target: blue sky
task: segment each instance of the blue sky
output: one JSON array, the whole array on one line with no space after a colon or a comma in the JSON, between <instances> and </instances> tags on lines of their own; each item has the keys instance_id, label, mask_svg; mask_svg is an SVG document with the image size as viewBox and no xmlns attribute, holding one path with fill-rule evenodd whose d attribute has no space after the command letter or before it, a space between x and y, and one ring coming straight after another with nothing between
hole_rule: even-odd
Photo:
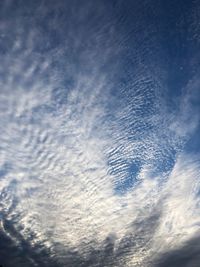
<instances>
[{"instance_id":1,"label":"blue sky","mask_svg":"<svg viewBox=\"0 0 200 267\"><path fill-rule=\"evenodd\" d=\"M149 0L141 1L56 1L41 1L5 0L0 3L0 127L0 265L7 267L16 266L25 267L56 266L99 267L119 266L144 267L163 267L167 266L194 267L200 262L199 231L200 220L199 213L200 165L199 154L200 150L199 135L200 129L199 30L198 14L200 7L197 1L158 1Z\"/></svg>"}]
</instances>

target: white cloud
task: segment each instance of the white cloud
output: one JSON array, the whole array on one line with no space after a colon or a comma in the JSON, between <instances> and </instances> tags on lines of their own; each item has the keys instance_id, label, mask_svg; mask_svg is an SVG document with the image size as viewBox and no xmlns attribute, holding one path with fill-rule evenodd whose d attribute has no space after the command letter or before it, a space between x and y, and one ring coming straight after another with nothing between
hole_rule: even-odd
<instances>
[{"instance_id":1,"label":"white cloud","mask_svg":"<svg viewBox=\"0 0 200 267\"><path fill-rule=\"evenodd\" d=\"M176 248L182 244L185 241L193 237L199 229L200 220L199 211L199 190L200 186L199 182L200 168L198 155L194 155L183 155L178 158L175 166L160 196L160 200L162 203L162 215L159 227L156 233L155 238L158 251L159 250L169 249Z\"/></svg>"},{"instance_id":2,"label":"white cloud","mask_svg":"<svg viewBox=\"0 0 200 267\"><path fill-rule=\"evenodd\" d=\"M168 161L172 149L178 150L182 137L190 134L186 126L188 119L187 113L190 108L185 108L185 99L182 105L184 113L172 119L168 114L164 114L158 104L162 99L155 93L162 89L149 72L140 69L138 75L126 83L130 90L122 86L120 97L113 97L109 92L116 85L112 78L118 75L102 70L103 64L113 56L109 53L116 53L115 49L107 48L112 41L107 39L103 57L97 53L104 51L97 43L101 35L94 39L94 52L90 47L80 48L84 37L77 28L78 38L70 39L75 34L70 27L65 40L66 47L59 46L43 56L37 52L38 33L34 28L30 34L22 30L17 41L13 45L11 51L3 57L3 64L0 68L3 78L0 84L0 120L1 128L0 143L1 147L0 162L2 167L9 163L8 171L0 177L1 211L9 220L14 221L16 228L27 241L32 231L36 236L30 241L33 246L40 242L51 249L52 254L58 252L58 242L65 248L76 247L83 253L90 253L88 244L95 241L97 249L110 234L116 235L115 252L119 247L124 237L138 231L138 220L142 225L157 208L161 213L158 230L149 237L145 230L139 232L140 237L136 241L134 256L127 255L127 266L142 263L158 249L162 251L178 245L195 234L199 224L198 208L199 202L197 195L198 189L199 165L198 160L190 159L186 156L178 158L168 180L161 181L162 175L154 170L162 162ZM129 173L127 166L136 160L141 161L141 167L138 172L139 185L119 196L114 190L115 185L120 179L124 181ZM65 76L72 77L75 81L69 90L64 105L57 105L51 95L55 88L62 89ZM146 115L142 114L146 101L154 104ZM62 71L52 67L53 60L60 62ZM13 21L4 24L8 31L13 25ZM192 120L189 128L195 129L197 122ZM75 50L79 56L66 57ZM152 81L152 89L145 85ZM71 43L75 45L74 50L69 47ZM114 66L113 73L118 68ZM78 62L72 63L75 58ZM148 244L144 243L149 238Z\"/></svg>"}]
</instances>

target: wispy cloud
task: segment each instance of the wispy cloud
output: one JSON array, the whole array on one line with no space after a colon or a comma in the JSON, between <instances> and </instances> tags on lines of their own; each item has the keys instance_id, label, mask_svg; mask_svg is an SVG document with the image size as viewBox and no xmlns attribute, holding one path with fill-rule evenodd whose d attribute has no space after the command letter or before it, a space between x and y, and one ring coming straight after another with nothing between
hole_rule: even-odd
<instances>
[{"instance_id":1,"label":"wispy cloud","mask_svg":"<svg viewBox=\"0 0 200 267\"><path fill-rule=\"evenodd\" d=\"M162 94L163 82L151 70L151 57L148 52L142 63L138 58L143 58L143 50L146 46L136 49L132 56L135 61L135 73L130 75L128 67L121 61L117 63L117 58L123 58L124 51L116 41L121 39L114 23L115 17L111 18L110 5L98 3L98 8L89 0L87 5L70 4L66 5L61 1L53 12L55 6L44 1L43 4L23 7L19 4L12 10L14 2L9 0L4 6L0 31L4 44L10 39L9 50L6 46L1 51L2 64L0 68L0 122L1 126L0 145L0 201L0 233L6 245L0 249L5 260L6 250L13 256L19 266L63 266L150 266L156 264L160 256L165 255L162 265L168 262L168 255L184 250L191 244L199 226L199 164L198 155L188 155L181 151L185 142L198 125L199 119L198 113L193 120L189 118L193 111L192 89L197 87L194 79L190 81L180 100L179 111L169 110ZM26 260L21 263L21 257L26 253ZM99 21L102 17L104 28ZM127 73L122 71L123 65ZM91 17L95 11L95 18Z\"/></svg>"}]
</instances>

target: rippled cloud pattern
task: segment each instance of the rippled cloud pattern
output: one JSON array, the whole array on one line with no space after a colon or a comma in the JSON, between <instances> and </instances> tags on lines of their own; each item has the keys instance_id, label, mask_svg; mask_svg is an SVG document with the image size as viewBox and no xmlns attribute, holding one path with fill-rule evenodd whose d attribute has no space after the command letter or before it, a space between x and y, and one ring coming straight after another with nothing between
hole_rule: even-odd
<instances>
[{"instance_id":1,"label":"rippled cloud pattern","mask_svg":"<svg viewBox=\"0 0 200 267\"><path fill-rule=\"evenodd\" d=\"M112 0L57 1L49 0L2 0L0 4L0 153L0 264L4 267L169 267L196 267L200 266L200 118L200 44L199 40L200 32L199 20L200 4L195 0L190 1L138 0L134 1Z\"/></svg>"}]
</instances>

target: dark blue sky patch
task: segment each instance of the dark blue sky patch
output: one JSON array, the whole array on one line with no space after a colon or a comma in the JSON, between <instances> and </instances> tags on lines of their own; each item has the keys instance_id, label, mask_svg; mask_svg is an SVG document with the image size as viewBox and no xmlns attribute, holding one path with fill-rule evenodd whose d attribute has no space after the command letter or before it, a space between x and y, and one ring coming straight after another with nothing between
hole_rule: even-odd
<instances>
[{"instance_id":1,"label":"dark blue sky patch","mask_svg":"<svg viewBox=\"0 0 200 267\"><path fill-rule=\"evenodd\" d=\"M123 164L123 169L122 169L119 171L113 171L116 175L116 180L114 183L114 189L115 193L121 195L125 194L129 191L133 189L137 184L138 186L139 181L137 178L138 175L141 167L141 163L135 161L135 162L128 163L130 162L121 162L122 166ZM121 173L121 178L120 176Z\"/></svg>"},{"instance_id":2,"label":"dark blue sky patch","mask_svg":"<svg viewBox=\"0 0 200 267\"><path fill-rule=\"evenodd\" d=\"M154 171L154 173L157 177L158 174L161 178L164 175L168 174L172 171L175 164L175 162L177 155L177 151L174 150L173 147L170 148L170 150L168 146L168 150L164 149L160 151L160 152L156 157L156 159L153 167Z\"/></svg>"},{"instance_id":3,"label":"dark blue sky patch","mask_svg":"<svg viewBox=\"0 0 200 267\"><path fill-rule=\"evenodd\" d=\"M188 141L185 146L185 150L189 152L190 153L199 153L200 151L200 139L199 135L200 131L200 122L198 127L192 135Z\"/></svg>"}]
</instances>

